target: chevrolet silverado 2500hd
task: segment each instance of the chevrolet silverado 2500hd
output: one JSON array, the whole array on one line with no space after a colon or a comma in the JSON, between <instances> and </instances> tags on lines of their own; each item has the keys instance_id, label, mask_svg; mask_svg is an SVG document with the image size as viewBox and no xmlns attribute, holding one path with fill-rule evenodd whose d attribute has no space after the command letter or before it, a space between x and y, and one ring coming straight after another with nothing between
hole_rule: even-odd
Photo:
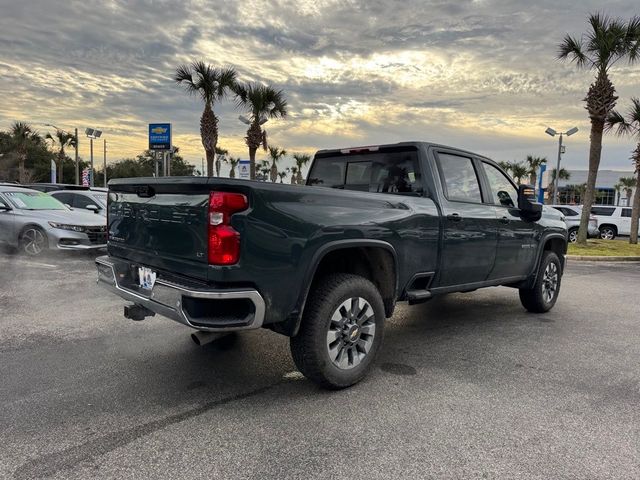
<instances>
[{"instance_id":1,"label":"chevrolet silverado 2500hd","mask_svg":"<svg viewBox=\"0 0 640 480\"><path fill-rule=\"evenodd\" d=\"M421 302L441 294L502 285L518 289L522 304L529 312L544 313L553 307L559 294L567 243L567 231L561 213L536 203L532 187L518 185L492 160L460 149L421 142L407 142L399 144L317 151L304 186L221 178L185 177L118 179L109 182L108 217L108 255L96 259L99 282L126 300L125 316L138 320L157 313L204 333L267 328L290 337L292 357L302 373L319 385L330 388L348 387L365 377L382 343L385 318L391 317L397 301Z\"/></svg>"}]
</instances>

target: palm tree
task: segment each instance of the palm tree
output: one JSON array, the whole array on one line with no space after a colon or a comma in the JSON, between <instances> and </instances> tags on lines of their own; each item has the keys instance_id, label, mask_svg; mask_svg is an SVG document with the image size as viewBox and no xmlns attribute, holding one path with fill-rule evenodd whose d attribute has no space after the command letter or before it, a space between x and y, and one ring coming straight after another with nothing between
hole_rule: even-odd
<instances>
[{"instance_id":1,"label":"palm tree","mask_svg":"<svg viewBox=\"0 0 640 480\"><path fill-rule=\"evenodd\" d=\"M626 197L626 206L629 207L634 188L635 188L637 183L636 178L632 177L621 177L619 180L619 184L622 190L624 190Z\"/></svg>"},{"instance_id":2,"label":"palm tree","mask_svg":"<svg viewBox=\"0 0 640 480\"><path fill-rule=\"evenodd\" d=\"M609 77L610 68L621 59L628 59L629 63L635 62L640 56L640 17L634 16L627 22L597 13L589 16L589 31L579 39L567 34L559 46L558 59L574 61L578 68L584 68L595 71L595 80L590 86L585 100L591 124L588 178L577 243L586 245L588 224L595 193L595 184L601 156L603 133L606 119L614 108L618 98L615 94L615 88Z\"/></svg>"},{"instance_id":3,"label":"palm tree","mask_svg":"<svg viewBox=\"0 0 640 480\"><path fill-rule=\"evenodd\" d=\"M619 206L621 194L622 187L623 187L621 183L616 183L613 188L616 193L617 200L616 202L616 206Z\"/></svg>"},{"instance_id":4,"label":"palm tree","mask_svg":"<svg viewBox=\"0 0 640 480\"><path fill-rule=\"evenodd\" d=\"M246 143L249 148L250 166L250 179L255 179L256 168L255 159L257 150L261 145L266 152L268 145L266 131L263 130L262 126L268 119L272 118L285 117L287 113L287 103L284 94L282 90L275 90L273 87L257 83L248 83L250 84L239 85L236 90L237 94L237 103L238 107L244 110L248 115L247 121L249 125L246 138Z\"/></svg>"},{"instance_id":5,"label":"palm tree","mask_svg":"<svg viewBox=\"0 0 640 480\"><path fill-rule=\"evenodd\" d=\"M514 162L510 164L511 175L519 186L522 182L522 178L526 176L530 172L527 166L518 162Z\"/></svg>"},{"instance_id":6,"label":"palm tree","mask_svg":"<svg viewBox=\"0 0 640 480\"><path fill-rule=\"evenodd\" d=\"M27 157L27 153L30 146L36 145L41 143L42 139L38 133L28 123L17 121L12 124L10 131L10 142L12 149L16 151L18 159L18 175L20 183L26 183L28 179L27 173L25 167Z\"/></svg>"},{"instance_id":7,"label":"palm tree","mask_svg":"<svg viewBox=\"0 0 640 480\"><path fill-rule=\"evenodd\" d=\"M529 155L526 158L525 162L528 168L528 173L530 177L530 184L536 187L537 181L537 174L539 169L542 165L547 163L546 157L536 157Z\"/></svg>"},{"instance_id":8,"label":"palm tree","mask_svg":"<svg viewBox=\"0 0 640 480\"><path fill-rule=\"evenodd\" d=\"M207 176L213 176L213 169L215 154L218 138L218 119L214 113L213 108L215 103L225 98L230 91L235 91L237 86L237 72L232 68L217 68L200 61L195 61L188 65L182 65L177 68L174 79L179 85L183 85L188 94L200 96L205 105L200 121L200 131L202 143L205 150L207 162Z\"/></svg>"},{"instance_id":9,"label":"palm tree","mask_svg":"<svg viewBox=\"0 0 640 480\"><path fill-rule=\"evenodd\" d=\"M511 168L511 162L505 161L501 161L497 163L504 171L509 172L510 172Z\"/></svg>"},{"instance_id":10,"label":"palm tree","mask_svg":"<svg viewBox=\"0 0 640 480\"><path fill-rule=\"evenodd\" d=\"M276 182L278 175L277 162L283 157L287 154L286 150L278 148L277 146L269 146L268 148L269 152L269 156L271 160L270 174L270 178L272 182Z\"/></svg>"},{"instance_id":11,"label":"palm tree","mask_svg":"<svg viewBox=\"0 0 640 480\"><path fill-rule=\"evenodd\" d=\"M220 176L221 161L226 161L226 155L228 154L228 150L224 149L221 148L216 146L215 149L215 164L216 176Z\"/></svg>"},{"instance_id":12,"label":"palm tree","mask_svg":"<svg viewBox=\"0 0 640 480\"><path fill-rule=\"evenodd\" d=\"M293 156L296 163L297 168L297 172L296 183L302 185L303 183L302 169L311 159L310 155L304 154L294 154Z\"/></svg>"},{"instance_id":13,"label":"palm tree","mask_svg":"<svg viewBox=\"0 0 640 480\"><path fill-rule=\"evenodd\" d=\"M298 170L297 166L292 166L291 169L292 176L291 177L291 185L296 184Z\"/></svg>"},{"instance_id":14,"label":"palm tree","mask_svg":"<svg viewBox=\"0 0 640 480\"><path fill-rule=\"evenodd\" d=\"M627 136L634 137L638 141L638 145L632 154L631 159L634 165L636 174L635 185L635 192L633 200L631 223L630 243L638 244L638 230L640 211L640 99L636 97L631 99L631 106L628 111L626 116L614 110L608 115L605 127L607 132L614 130L618 136ZM627 205L629 205L629 199L631 192L627 192ZM622 184L623 177L619 180Z\"/></svg>"},{"instance_id":15,"label":"palm tree","mask_svg":"<svg viewBox=\"0 0 640 480\"><path fill-rule=\"evenodd\" d=\"M285 169L287 170L278 172L277 174L280 179L280 183L283 183L284 177L285 179L288 174L290 169L288 168Z\"/></svg>"},{"instance_id":16,"label":"palm tree","mask_svg":"<svg viewBox=\"0 0 640 480\"><path fill-rule=\"evenodd\" d=\"M239 158L235 158L231 157L227 158L225 156L224 160L225 162L230 164L230 167L229 178L235 178L235 170L240 160Z\"/></svg>"},{"instance_id":17,"label":"palm tree","mask_svg":"<svg viewBox=\"0 0 640 480\"><path fill-rule=\"evenodd\" d=\"M549 198L553 198L555 182L557 169L553 168L550 172L549 176L550 180L547 190ZM559 174L558 176L558 180L570 180L570 173L564 168L560 168ZM584 194L582 194L581 198L584 199Z\"/></svg>"},{"instance_id":18,"label":"palm tree","mask_svg":"<svg viewBox=\"0 0 640 480\"><path fill-rule=\"evenodd\" d=\"M48 132L46 136L46 139L50 140L53 146L57 145L59 146L58 157L58 182L63 184L63 168L65 156L65 147L76 148L76 139L75 135L57 129L54 137Z\"/></svg>"}]
</instances>

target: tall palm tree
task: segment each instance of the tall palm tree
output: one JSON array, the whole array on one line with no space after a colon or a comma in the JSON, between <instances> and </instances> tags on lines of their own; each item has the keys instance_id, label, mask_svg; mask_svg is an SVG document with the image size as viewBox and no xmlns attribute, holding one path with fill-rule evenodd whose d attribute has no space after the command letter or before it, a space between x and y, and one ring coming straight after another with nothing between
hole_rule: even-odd
<instances>
[{"instance_id":1,"label":"tall palm tree","mask_svg":"<svg viewBox=\"0 0 640 480\"><path fill-rule=\"evenodd\" d=\"M609 77L610 68L621 59L627 59L631 64L640 58L640 16L634 16L627 22L598 13L589 16L589 31L580 38L566 35L559 47L558 58L562 60L569 59L579 67L595 71L595 81L590 85L585 101L591 124L588 178L577 243L586 245L588 223L594 198L596 178L600 162L602 146L602 138L606 119L615 106L617 99L615 88Z\"/></svg>"},{"instance_id":2,"label":"tall palm tree","mask_svg":"<svg viewBox=\"0 0 640 480\"><path fill-rule=\"evenodd\" d=\"M528 168L528 172L530 179L530 184L536 187L537 181L537 175L538 171L542 165L547 163L546 157L539 157L528 155L526 158L525 162Z\"/></svg>"},{"instance_id":3,"label":"tall palm tree","mask_svg":"<svg viewBox=\"0 0 640 480\"><path fill-rule=\"evenodd\" d=\"M621 183L616 183L613 188L616 193L616 199L617 197L616 206L619 206L620 203L621 191L623 187Z\"/></svg>"},{"instance_id":4,"label":"tall palm tree","mask_svg":"<svg viewBox=\"0 0 640 480\"><path fill-rule=\"evenodd\" d=\"M250 166L250 179L255 179L256 168L255 159L257 150L261 145L266 152L268 145L266 131L263 130L262 126L268 119L272 118L285 117L287 113L287 103L283 91L274 89L273 87L257 83L250 83L237 86L236 90L237 94L237 104L238 108L243 109L248 115L247 119L249 126L245 140L249 148Z\"/></svg>"},{"instance_id":5,"label":"tall palm tree","mask_svg":"<svg viewBox=\"0 0 640 480\"><path fill-rule=\"evenodd\" d=\"M554 191L555 185L556 175L558 176L558 180L570 180L570 173L564 168L560 168L559 174L557 174L557 169L553 168L550 172L549 176L550 180L547 190L549 198L553 198ZM581 196L582 200L584 197L584 192Z\"/></svg>"},{"instance_id":6,"label":"tall palm tree","mask_svg":"<svg viewBox=\"0 0 640 480\"><path fill-rule=\"evenodd\" d=\"M280 148L276 146L269 146L268 148L269 152L269 156L271 161L270 174L270 178L272 182L276 182L278 177L278 173L277 162L287 154L286 150Z\"/></svg>"},{"instance_id":7,"label":"tall palm tree","mask_svg":"<svg viewBox=\"0 0 640 480\"><path fill-rule=\"evenodd\" d=\"M640 99L636 97L631 99L631 106L626 115L614 110L608 115L605 128L607 132L614 130L618 136L629 136L636 139L638 144L631 157L635 170L636 175L635 182L635 192L633 200L631 223L630 243L638 244L638 230L640 211ZM627 205L629 205L630 191L627 195ZM621 184L623 179L620 178Z\"/></svg>"},{"instance_id":8,"label":"tall palm tree","mask_svg":"<svg viewBox=\"0 0 640 480\"><path fill-rule=\"evenodd\" d=\"M304 154L294 154L293 156L296 163L297 168L297 172L296 183L302 185L303 183L302 169L311 159L310 155Z\"/></svg>"},{"instance_id":9,"label":"tall palm tree","mask_svg":"<svg viewBox=\"0 0 640 480\"><path fill-rule=\"evenodd\" d=\"M188 94L200 96L205 105L200 121L200 131L202 143L205 150L207 162L207 176L213 176L213 169L218 136L218 119L213 110L214 104L227 96L230 91L235 91L237 86L237 72L232 68L217 68L200 61L195 61L188 65L180 65L176 70L174 77L176 83L183 86Z\"/></svg>"},{"instance_id":10,"label":"tall palm tree","mask_svg":"<svg viewBox=\"0 0 640 480\"><path fill-rule=\"evenodd\" d=\"M512 178L516 181L519 186L522 182L522 178L529 174L529 168L525 165L517 162L513 162L510 166L511 174Z\"/></svg>"},{"instance_id":11,"label":"tall palm tree","mask_svg":"<svg viewBox=\"0 0 640 480\"><path fill-rule=\"evenodd\" d=\"M10 142L12 149L16 151L18 160L18 177L20 183L26 183L28 180L28 176L25 167L26 160L29 147L35 145L42 143L42 139L38 133L28 123L17 121L12 124L9 132L10 134Z\"/></svg>"},{"instance_id":12,"label":"tall palm tree","mask_svg":"<svg viewBox=\"0 0 640 480\"><path fill-rule=\"evenodd\" d=\"M295 184L296 184L297 179L297 175L298 171L299 171L297 166L292 166L291 169L291 179L290 181L292 185Z\"/></svg>"},{"instance_id":13,"label":"tall palm tree","mask_svg":"<svg viewBox=\"0 0 640 480\"><path fill-rule=\"evenodd\" d=\"M229 178L235 178L235 170L240 160L239 158L235 158L231 157L227 158L225 157L224 161L230 164L230 167Z\"/></svg>"},{"instance_id":14,"label":"tall palm tree","mask_svg":"<svg viewBox=\"0 0 640 480\"><path fill-rule=\"evenodd\" d=\"M59 146L58 157L58 182L63 184L63 170L65 155L65 148L67 147L76 148L76 139L75 135L57 129L54 137L49 133L46 134L46 139L50 140L53 146Z\"/></svg>"},{"instance_id":15,"label":"tall palm tree","mask_svg":"<svg viewBox=\"0 0 640 480\"><path fill-rule=\"evenodd\" d=\"M636 178L632 177L621 177L619 180L619 184L621 188L625 193L626 199L626 206L628 207L630 206L631 198L633 191L636 186L637 182Z\"/></svg>"}]
</instances>

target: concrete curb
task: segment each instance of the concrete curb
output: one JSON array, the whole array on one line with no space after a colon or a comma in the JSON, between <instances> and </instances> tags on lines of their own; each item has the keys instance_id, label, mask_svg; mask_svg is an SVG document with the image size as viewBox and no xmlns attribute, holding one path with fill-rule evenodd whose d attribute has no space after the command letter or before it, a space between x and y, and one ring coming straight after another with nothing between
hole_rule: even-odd
<instances>
[{"instance_id":1,"label":"concrete curb","mask_svg":"<svg viewBox=\"0 0 640 480\"><path fill-rule=\"evenodd\" d=\"M568 260L579 261L585 261L608 262L640 262L640 256L595 256L573 255L567 255L564 257Z\"/></svg>"}]
</instances>

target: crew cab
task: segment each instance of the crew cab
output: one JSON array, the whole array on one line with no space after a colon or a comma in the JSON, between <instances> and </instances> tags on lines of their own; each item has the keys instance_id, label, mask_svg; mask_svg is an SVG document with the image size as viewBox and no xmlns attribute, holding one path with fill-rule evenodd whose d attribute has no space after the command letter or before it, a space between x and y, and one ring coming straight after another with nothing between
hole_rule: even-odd
<instances>
[{"instance_id":1,"label":"crew cab","mask_svg":"<svg viewBox=\"0 0 640 480\"><path fill-rule=\"evenodd\" d=\"M320 151L315 154L305 186L209 177L181 177L118 179L109 181L108 208L108 255L96 259L99 283L133 304L126 306L124 315L137 321L157 313L192 328L199 343L220 332L264 328L289 336L292 356L301 373L325 388L345 388L364 378L381 346L385 319L391 317L397 302L419 303L446 293L503 285L517 289L524 308L539 314L553 308L559 294L567 244L567 228L560 213L536 203L533 188L517 185L493 160L470 152L425 142L406 142L396 144Z\"/></svg>"}]
</instances>

